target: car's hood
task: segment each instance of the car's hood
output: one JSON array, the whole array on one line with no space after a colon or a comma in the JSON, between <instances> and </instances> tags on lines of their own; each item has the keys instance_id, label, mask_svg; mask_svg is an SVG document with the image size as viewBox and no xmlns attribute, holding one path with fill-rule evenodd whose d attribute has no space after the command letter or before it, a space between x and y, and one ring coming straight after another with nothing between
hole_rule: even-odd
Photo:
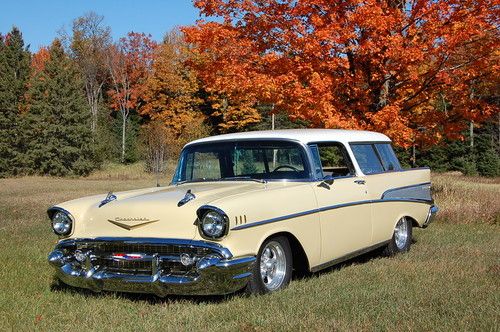
<instances>
[{"instance_id":1,"label":"car's hood","mask_svg":"<svg viewBox=\"0 0 500 332\"><path fill-rule=\"evenodd\" d=\"M65 209L73 215L76 221L72 237L97 237L102 236L127 237L194 238L196 230L195 224L196 219L196 210L201 206L224 197L229 197L237 194L265 189L265 184L253 182L209 182L205 183L189 183L161 188L152 188L123 192L113 193L117 198L106 204L99 206L107 195L100 195L83 198L56 205ZM195 198L181 206L177 204L185 197L188 190L193 194Z\"/></svg>"}]
</instances>

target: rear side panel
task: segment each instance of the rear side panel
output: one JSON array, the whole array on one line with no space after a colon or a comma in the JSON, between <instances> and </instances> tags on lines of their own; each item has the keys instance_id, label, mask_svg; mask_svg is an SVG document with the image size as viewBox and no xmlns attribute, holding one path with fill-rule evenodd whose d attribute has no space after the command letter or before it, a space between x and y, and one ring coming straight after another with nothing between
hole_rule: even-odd
<instances>
[{"instance_id":1,"label":"rear side panel","mask_svg":"<svg viewBox=\"0 0 500 332\"><path fill-rule=\"evenodd\" d=\"M422 227L427 217L432 200L430 192L430 170L427 168L421 168L402 171L390 172L366 176L366 182L372 202L372 221L373 227L372 242L377 243L390 239L393 233L396 222L402 217L407 216L412 218Z\"/></svg>"}]
</instances>

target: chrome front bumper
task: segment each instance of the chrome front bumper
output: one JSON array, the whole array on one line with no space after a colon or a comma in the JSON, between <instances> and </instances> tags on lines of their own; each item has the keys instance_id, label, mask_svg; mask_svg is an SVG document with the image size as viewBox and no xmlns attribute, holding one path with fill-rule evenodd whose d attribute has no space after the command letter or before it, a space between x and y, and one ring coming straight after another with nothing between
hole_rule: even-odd
<instances>
[{"instance_id":1,"label":"chrome front bumper","mask_svg":"<svg viewBox=\"0 0 500 332\"><path fill-rule=\"evenodd\" d=\"M48 257L49 263L55 267L57 278L67 285L90 289L94 291L118 291L140 293L151 293L162 297L170 294L189 295L206 295L231 293L243 288L247 284L256 256L249 256L234 258L229 250L217 244L203 241L148 238L96 238L94 239L75 239L61 240Z\"/></svg>"},{"instance_id":2,"label":"chrome front bumper","mask_svg":"<svg viewBox=\"0 0 500 332\"><path fill-rule=\"evenodd\" d=\"M430 206L429 211L425 221L422 226L424 228L426 228L435 218L435 216L439 210L439 208L435 205L431 205L431 208Z\"/></svg>"}]
</instances>

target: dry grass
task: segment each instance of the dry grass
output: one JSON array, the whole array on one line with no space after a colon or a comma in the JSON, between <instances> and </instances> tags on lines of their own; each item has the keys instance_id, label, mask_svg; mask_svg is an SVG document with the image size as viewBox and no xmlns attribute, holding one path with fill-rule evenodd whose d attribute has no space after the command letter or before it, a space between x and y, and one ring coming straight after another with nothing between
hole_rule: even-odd
<instances>
[{"instance_id":1,"label":"dry grass","mask_svg":"<svg viewBox=\"0 0 500 332\"><path fill-rule=\"evenodd\" d=\"M433 174L432 178L434 197L440 209L439 217L441 221L452 223L481 223L500 224L500 178L467 177L456 174Z\"/></svg>"},{"instance_id":2,"label":"dry grass","mask_svg":"<svg viewBox=\"0 0 500 332\"><path fill-rule=\"evenodd\" d=\"M86 178L90 180L125 180L156 179L155 175L145 171L145 166L143 162L140 162L126 165L114 163L107 163L99 170L95 171ZM160 182L163 186L169 183L175 170L176 163L172 161L167 164L166 169L160 176Z\"/></svg>"},{"instance_id":3,"label":"dry grass","mask_svg":"<svg viewBox=\"0 0 500 332\"><path fill-rule=\"evenodd\" d=\"M32 177L0 180L0 331L61 331L86 330L119 331L164 330L171 331L211 330L234 331L346 330L353 331L401 330L424 331L449 330L498 331L500 327L500 226L472 217L476 210L468 205L486 197L492 202L491 191L498 192L498 182L479 179L456 178L438 175L434 179L439 190L437 198L444 215L453 214L444 223L442 218L425 230L416 229L414 233L415 242L410 253L390 258L368 255L329 270L293 281L289 288L272 295L246 298L240 294L226 297L169 297L161 300L153 296L109 293L95 294L89 292L69 289L55 290L49 288L53 272L46 261L46 256L57 240L50 230L45 211L51 204L80 196L115 190L123 190L153 185L151 179L120 180L112 176L111 180L79 179L63 179ZM457 219L456 210L464 210L465 221ZM474 200L459 197L474 193Z\"/></svg>"}]
</instances>

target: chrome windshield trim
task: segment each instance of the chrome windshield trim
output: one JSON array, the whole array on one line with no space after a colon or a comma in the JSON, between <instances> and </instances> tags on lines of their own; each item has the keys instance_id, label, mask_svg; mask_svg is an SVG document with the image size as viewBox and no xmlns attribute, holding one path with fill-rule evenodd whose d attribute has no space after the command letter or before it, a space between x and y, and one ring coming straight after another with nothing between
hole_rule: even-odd
<instances>
[{"instance_id":1,"label":"chrome windshield trim","mask_svg":"<svg viewBox=\"0 0 500 332\"><path fill-rule=\"evenodd\" d=\"M184 159L184 151L188 148L196 146L210 145L218 143L226 143L257 142L284 142L297 144L303 152L305 158L304 163L308 176L301 179L262 179L266 182L278 182L282 181L297 182L312 182L317 181L313 171L314 167L312 156L308 145L299 140L288 138L244 138L240 139L223 139L215 141L196 143L193 144L189 143L182 148L174 175L170 185L181 185L187 183L214 182L223 182L223 179L214 179L205 181L201 180L194 180L174 181L178 178L181 164ZM240 180L244 182L249 180ZM234 181L240 181L239 179Z\"/></svg>"}]
</instances>

